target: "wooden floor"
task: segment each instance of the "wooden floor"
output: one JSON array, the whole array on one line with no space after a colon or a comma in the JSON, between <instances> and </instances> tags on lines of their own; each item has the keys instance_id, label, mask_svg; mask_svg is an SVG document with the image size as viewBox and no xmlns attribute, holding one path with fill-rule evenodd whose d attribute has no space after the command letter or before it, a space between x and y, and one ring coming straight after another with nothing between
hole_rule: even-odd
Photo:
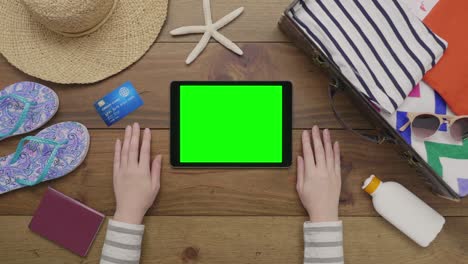
<instances>
[{"instance_id":1,"label":"wooden floor","mask_svg":"<svg viewBox=\"0 0 468 264\"><path fill-rule=\"evenodd\" d=\"M142 263L266 263L271 264L302 263L303 251L302 224L306 217L295 191L295 164L289 169L208 169L188 170L172 169L169 164L169 83L174 80L291 80L294 86L294 155L299 153L300 130L315 125L332 129L332 136L340 141L343 151L343 186L340 210L340 216L344 222L346 263L404 263L415 264L438 263L468 263L468 199L457 204L434 196L416 175L389 145L376 146L360 140L342 129L335 120L328 105L326 90L328 78L282 35L276 25L281 13L292 0L211 0L215 20L237 7L245 6L245 14L221 32L240 45L246 55L239 57L232 54L216 43L211 43L203 54L189 67L184 64L185 59L201 36L197 35L172 39L168 32L175 27L203 23L201 0L172 0L170 4L168 20L157 42L141 60L122 73L102 82L91 85L60 85L44 82L57 92L60 98L60 110L50 124L65 121L78 121L89 127L92 141L88 157L82 166L70 175L49 183L52 187L112 217L115 206L112 187L112 150L114 139L122 136L125 125L138 121L145 127L153 128L153 154L162 153L164 157L161 193L145 220L147 226L144 241ZM106 227L102 228L87 258L81 258L30 232L27 226L48 184L41 184L35 187L21 190L0 196L0 263L98 263ZM400 182L445 216L448 222L435 242L427 249L420 248L379 217L372 208L370 198L359 189L362 182L372 172L384 179ZM129 79L143 95L144 106L111 128L107 128L93 108L94 101ZM370 125L344 97L338 101L338 107L349 124L358 129L372 129ZM30 80L39 81L20 72L0 57L0 88L18 81ZM0 143L0 157L13 152L20 138L16 137Z\"/></svg>"}]
</instances>

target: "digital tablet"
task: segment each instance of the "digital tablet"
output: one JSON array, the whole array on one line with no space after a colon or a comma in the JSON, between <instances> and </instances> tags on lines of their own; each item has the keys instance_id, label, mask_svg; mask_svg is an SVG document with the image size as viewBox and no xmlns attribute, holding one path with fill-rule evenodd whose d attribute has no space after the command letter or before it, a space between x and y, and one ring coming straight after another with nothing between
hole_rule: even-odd
<instances>
[{"instance_id":1,"label":"digital tablet","mask_svg":"<svg viewBox=\"0 0 468 264\"><path fill-rule=\"evenodd\" d=\"M292 137L292 86L290 82L205 82L185 81L171 83L171 136L170 140L171 150L171 164L175 167L288 167L291 163L292 149L291 145Z\"/></svg>"}]
</instances>

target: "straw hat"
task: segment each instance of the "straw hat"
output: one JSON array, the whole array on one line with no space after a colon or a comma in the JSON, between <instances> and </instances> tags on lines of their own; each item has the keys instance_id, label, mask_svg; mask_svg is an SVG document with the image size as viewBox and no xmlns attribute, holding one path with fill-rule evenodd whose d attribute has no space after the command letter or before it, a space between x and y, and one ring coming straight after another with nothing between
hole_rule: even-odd
<instances>
[{"instance_id":1,"label":"straw hat","mask_svg":"<svg viewBox=\"0 0 468 264\"><path fill-rule=\"evenodd\" d=\"M143 56L156 39L165 20L167 10L168 0L0 0L0 53L13 65L26 73L41 79L64 84L75 83L91 83L99 81L115 74L123 70Z\"/></svg>"}]
</instances>

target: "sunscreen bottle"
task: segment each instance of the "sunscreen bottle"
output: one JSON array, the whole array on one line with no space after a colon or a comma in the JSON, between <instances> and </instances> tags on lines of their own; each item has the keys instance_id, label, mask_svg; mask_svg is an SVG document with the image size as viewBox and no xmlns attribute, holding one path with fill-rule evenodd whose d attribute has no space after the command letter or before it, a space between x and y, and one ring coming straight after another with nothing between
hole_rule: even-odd
<instances>
[{"instance_id":1,"label":"sunscreen bottle","mask_svg":"<svg viewBox=\"0 0 468 264\"><path fill-rule=\"evenodd\" d=\"M427 247L436 237L441 230L445 222L445 218L400 184L395 182L381 182L374 174L364 181L362 188L372 196L372 200L375 210L384 218L394 226L409 237L418 244L423 247Z\"/></svg>"}]
</instances>

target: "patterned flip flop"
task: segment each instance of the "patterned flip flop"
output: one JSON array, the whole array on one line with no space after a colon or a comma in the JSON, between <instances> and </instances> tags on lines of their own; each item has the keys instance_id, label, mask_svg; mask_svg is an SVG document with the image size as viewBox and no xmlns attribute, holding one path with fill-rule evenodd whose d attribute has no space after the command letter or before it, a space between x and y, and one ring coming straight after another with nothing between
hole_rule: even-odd
<instances>
[{"instance_id":1,"label":"patterned flip flop","mask_svg":"<svg viewBox=\"0 0 468 264\"><path fill-rule=\"evenodd\" d=\"M30 82L18 82L7 87L0 91L0 141L13 136L27 133L35 130L39 128L49 121L53 117L57 111L59 106L59 100L57 95L54 91L47 87L38 83Z\"/></svg>"},{"instance_id":2,"label":"patterned flip flop","mask_svg":"<svg viewBox=\"0 0 468 264\"><path fill-rule=\"evenodd\" d=\"M80 165L84 160L88 151L90 140L89 134L87 128L82 124L75 122L63 122L51 126L41 131L35 136L29 136L22 139L18 145L16 152L6 157L0 157L0 194L24 187L29 186L33 186L41 182L55 179L70 173Z\"/></svg>"}]
</instances>

